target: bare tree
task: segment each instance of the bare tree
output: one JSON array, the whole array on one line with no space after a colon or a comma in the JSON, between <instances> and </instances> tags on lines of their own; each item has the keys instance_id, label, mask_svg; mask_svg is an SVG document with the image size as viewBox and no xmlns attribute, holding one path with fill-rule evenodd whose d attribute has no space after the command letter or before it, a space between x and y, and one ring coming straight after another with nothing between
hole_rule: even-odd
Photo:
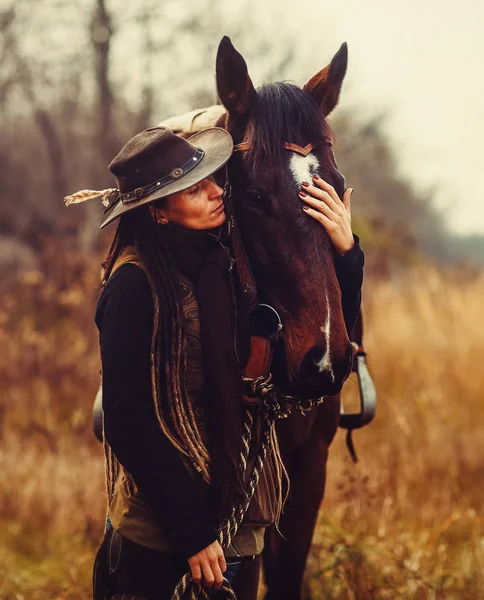
<instances>
[{"instance_id":1,"label":"bare tree","mask_svg":"<svg viewBox=\"0 0 484 600\"><path fill-rule=\"evenodd\" d=\"M143 41L141 50L143 64L142 68L143 74L141 97L137 127L138 131L141 131L153 124L154 99L153 78L153 62L155 58L156 49L153 37L152 25L153 21L153 13L151 3L146 3L141 6L141 11L137 20L140 28L143 32Z\"/></svg>"},{"instance_id":2,"label":"bare tree","mask_svg":"<svg viewBox=\"0 0 484 600\"><path fill-rule=\"evenodd\" d=\"M105 165L112 157L112 151L116 144L113 138L114 133L113 122L113 112L114 98L110 83L109 73L111 40L114 32L111 16L107 9L105 0L96 0L91 23L91 37L94 54L95 77L97 89L97 104L98 118L97 143L99 148L100 158Z\"/></svg>"},{"instance_id":3,"label":"bare tree","mask_svg":"<svg viewBox=\"0 0 484 600\"><path fill-rule=\"evenodd\" d=\"M16 14L15 5L13 5L0 15L0 22L4 45L4 56L8 56L11 63L11 68L7 77L1 81L0 88L2 103L6 102L7 96L17 88L21 91L29 106L41 136L46 151L46 155L49 167L50 185L50 192L53 198L62 199L68 192L67 174L61 142L56 125L49 112L42 104L35 92L34 79L31 68L23 55L18 43L18 37L15 30ZM53 230L48 220L42 223L44 232Z\"/></svg>"},{"instance_id":4,"label":"bare tree","mask_svg":"<svg viewBox=\"0 0 484 600\"><path fill-rule=\"evenodd\" d=\"M92 154L94 162L90 171L98 176L94 178L99 181L99 185L104 185L107 178L106 166L114 156L114 150L117 146L113 118L114 98L110 82L109 73L111 42L114 31L111 16L106 6L106 0L95 0L90 27L90 34L94 57L94 65L96 89L96 113L95 118L97 125L94 137L95 150ZM93 251L96 246L99 231L98 226L101 216L101 206L90 202L85 206L85 220L80 231L80 245L87 252Z\"/></svg>"}]
</instances>

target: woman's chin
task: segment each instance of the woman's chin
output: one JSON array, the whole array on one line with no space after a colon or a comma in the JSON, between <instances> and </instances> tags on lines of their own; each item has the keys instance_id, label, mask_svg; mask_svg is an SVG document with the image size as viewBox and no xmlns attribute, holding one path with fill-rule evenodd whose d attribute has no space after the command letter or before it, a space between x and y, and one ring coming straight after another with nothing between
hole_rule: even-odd
<instances>
[{"instance_id":1,"label":"woman's chin","mask_svg":"<svg viewBox=\"0 0 484 600\"><path fill-rule=\"evenodd\" d=\"M226 218L225 212L223 210L219 213L221 214L214 215L216 216L216 219L214 219L215 223L215 224L211 226L216 227L221 225L225 222Z\"/></svg>"}]
</instances>

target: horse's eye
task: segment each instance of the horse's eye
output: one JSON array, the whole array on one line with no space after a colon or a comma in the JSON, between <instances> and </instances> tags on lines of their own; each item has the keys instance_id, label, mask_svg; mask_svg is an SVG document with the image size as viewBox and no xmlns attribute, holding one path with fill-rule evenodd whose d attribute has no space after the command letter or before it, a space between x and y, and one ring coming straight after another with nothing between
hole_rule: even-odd
<instances>
[{"instance_id":1,"label":"horse's eye","mask_svg":"<svg viewBox=\"0 0 484 600\"><path fill-rule=\"evenodd\" d=\"M262 210L267 206L267 202L264 196L260 192L253 190L255 191L249 191L246 196L246 200L250 206L257 209Z\"/></svg>"}]
</instances>

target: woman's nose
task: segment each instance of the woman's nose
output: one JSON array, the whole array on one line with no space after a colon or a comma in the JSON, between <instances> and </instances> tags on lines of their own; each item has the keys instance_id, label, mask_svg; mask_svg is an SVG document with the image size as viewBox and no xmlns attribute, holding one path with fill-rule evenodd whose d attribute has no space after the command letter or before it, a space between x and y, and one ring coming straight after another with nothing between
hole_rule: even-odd
<instances>
[{"instance_id":1,"label":"woman's nose","mask_svg":"<svg viewBox=\"0 0 484 600\"><path fill-rule=\"evenodd\" d=\"M212 198L216 198L222 195L223 193L223 189L212 179L209 180L211 186L210 191L210 197Z\"/></svg>"}]
</instances>

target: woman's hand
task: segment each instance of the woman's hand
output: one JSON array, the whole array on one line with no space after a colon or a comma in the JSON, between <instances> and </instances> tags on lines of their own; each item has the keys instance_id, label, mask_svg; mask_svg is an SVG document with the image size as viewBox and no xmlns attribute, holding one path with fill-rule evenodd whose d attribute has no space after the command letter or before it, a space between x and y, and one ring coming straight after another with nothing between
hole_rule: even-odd
<instances>
[{"instance_id":1,"label":"woman's hand","mask_svg":"<svg viewBox=\"0 0 484 600\"><path fill-rule=\"evenodd\" d=\"M193 581L198 584L203 583L204 586L218 589L222 586L223 580L223 574L226 570L226 563L222 548L217 540L207 547L188 559Z\"/></svg>"},{"instance_id":2,"label":"woman's hand","mask_svg":"<svg viewBox=\"0 0 484 600\"><path fill-rule=\"evenodd\" d=\"M300 198L306 203L303 207L305 212L323 225L329 236L333 244L336 251L342 255L349 251L354 245L354 240L351 228L351 221L350 200L353 189L350 188L345 191L342 201L338 196L334 188L318 176L314 176L312 185L307 182L302 182L302 190L299 194Z\"/></svg>"}]
</instances>

